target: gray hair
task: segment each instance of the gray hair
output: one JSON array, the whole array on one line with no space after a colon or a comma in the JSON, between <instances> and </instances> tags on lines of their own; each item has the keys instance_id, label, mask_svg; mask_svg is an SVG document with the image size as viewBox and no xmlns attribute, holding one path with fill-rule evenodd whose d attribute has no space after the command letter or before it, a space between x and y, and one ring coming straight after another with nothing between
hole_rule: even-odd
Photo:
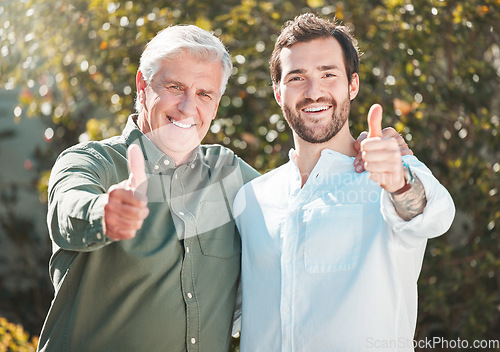
<instances>
[{"instance_id":1,"label":"gray hair","mask_svg":"<svg viewBox=\"0 0 500 352\"><path fill-rule=\"evenodd\" d=\"M192 25L175 25L164 29L158 33L147 45L141 56L140 61L139 68L146 83L149 84L160 68L163 60L175 58L185 50L192 56L201 61L206 62L220 61L223 75L221 90L221 95L224 93L228 80L231 75L233 66L230 55L220 40L211 33L196 26ZM138 98L138 91L135 106L138 113L143 108Z\"/></svg>"}]
</instances>

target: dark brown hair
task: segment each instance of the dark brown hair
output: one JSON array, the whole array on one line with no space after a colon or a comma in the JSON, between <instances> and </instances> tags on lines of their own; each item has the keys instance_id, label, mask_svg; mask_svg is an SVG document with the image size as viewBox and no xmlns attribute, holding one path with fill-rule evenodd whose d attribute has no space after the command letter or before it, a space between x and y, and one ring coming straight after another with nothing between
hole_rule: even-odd
<instances>
[{"instance_id":1,"label":"dark brown hair","mask_svg":"<svg viewBox=\"0 0 500 352\"><path fill-rule=\"evenodd\" d=\"M280 59L280 55L283 48L289 48L295 44L302 42L308 42L317 39L322 39L333 38L337 40L342 48L344 56L344 63L349 84L354 73L359 73L359 51L355 40L347 27L337 24L336 19L331 22L321 18L311 13L307 13L296 17L292 20L286 22L276 42L270 61L270 67L271 77L273 84L278 85L281 79L282 70Z\"/></svg>"}]
</instances>

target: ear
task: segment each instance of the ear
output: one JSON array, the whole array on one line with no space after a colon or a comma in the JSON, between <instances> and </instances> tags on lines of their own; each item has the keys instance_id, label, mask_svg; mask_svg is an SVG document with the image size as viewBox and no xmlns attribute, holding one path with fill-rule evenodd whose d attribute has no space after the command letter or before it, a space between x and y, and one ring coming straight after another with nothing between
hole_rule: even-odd
<instances>
[{"instance_id":1,"label":"ear","mask_svg":"<svg viewBox=\"0 0 500 352\"><path fill-rule=\"evenodd\" d=\"M141 104L145 105L145 89L147 86L147 84L143 77L143 76L142 72L138 70L136 77L136 87L137 85L138 98Z\"/></svg>"},{"instance_id":2,"label":"ear","mask_svg":"<svg viewBox=\"0 0 500 352\"><path fill-rule=\"evenodd\" d=\"M349 85L349 90L350 100L352 101L357 95L359 91L359 76L356 72L352 75L351 82Z\"/></svg>"},{"instance_id":3,"label":"ear","mask_svg":"<svg viewBox=\"0 0 500 352\"><path fill-rule=\"evenodd\" d=\"M273 90L275 99L279 106L280 105L281 107L281 94L280 89L274 82L273 85Z\"/></svg>"}]
</instances>

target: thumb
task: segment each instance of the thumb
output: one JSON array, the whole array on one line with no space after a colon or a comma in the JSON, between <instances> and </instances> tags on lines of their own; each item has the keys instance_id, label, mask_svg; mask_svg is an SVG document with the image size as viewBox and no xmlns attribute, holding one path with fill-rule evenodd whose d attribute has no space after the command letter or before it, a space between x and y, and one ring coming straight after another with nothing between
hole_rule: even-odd
<instances>
[{"instance_id":1,"label":"thumb","mask_svg":"<svg viewBox=\"0 0 500 352\"><path fill-rule=\"evenodd\" d=\"M130 173L128 183L130 187L139 191L140 195L145 197L147 189L147 179L145 171L145 163L143 155L141 149L138 145L133 144L128 148L127 153L129 168Z\"/></svg>"},{"instance_id":2,"label":"thumb","mask_svg":"<svg viewBox=\"0 0 500 352\"><path fill-rule=\"evenodd\" d=\"M382 137L382 114L383 110L381 105L377 104L373 104L375 105L372 105L369 111L367 121L368 119L368 128L369 126L368 134L368 138L378 137Z\"/></svg>"}]
</instances>

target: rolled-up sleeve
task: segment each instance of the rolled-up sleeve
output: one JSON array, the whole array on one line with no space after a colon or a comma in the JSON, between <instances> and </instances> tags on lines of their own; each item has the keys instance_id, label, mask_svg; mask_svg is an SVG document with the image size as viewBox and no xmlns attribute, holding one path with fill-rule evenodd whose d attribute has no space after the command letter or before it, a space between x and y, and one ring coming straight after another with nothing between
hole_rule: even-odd
<instances>
[{"instance_id":1,"label":"rolled-up sleeve","mask_svg":"<svg viewBox=\"0 0 500 352\"><path fill-rule=\"evenodd\" d=\"M453 200L451 196L444 186L435 178L430 170L414 156L406 156L402 158L410 166L413 173L421 182L425 190L427 203L422 214L418 215L410 221L403 220L397 213L388 192L383 191L381 202L381 206L383 217L392 229L393 233L408 246L414 247L418 245L424 240L442 235L449 229L453 221L455 214L455 208Z\"/></svg>"},{"instance_id":2,"label":"rolled-up sleeve","mask_svg":"<svg viewBox=\"0 0 500 352\"><path fill-rule=\"evenodd\" d=\"M102 222L104 207L107 202L107 190L110 179L106 173L106 165L108 161L91 148L84 147L70 149L62 153L53 167L49 181L48 200L48 211L47 220L50 236L56 245L64 249L78 251L89 251L97 249L111 242L103 233Z\"/></svg>"}]
</instances>

